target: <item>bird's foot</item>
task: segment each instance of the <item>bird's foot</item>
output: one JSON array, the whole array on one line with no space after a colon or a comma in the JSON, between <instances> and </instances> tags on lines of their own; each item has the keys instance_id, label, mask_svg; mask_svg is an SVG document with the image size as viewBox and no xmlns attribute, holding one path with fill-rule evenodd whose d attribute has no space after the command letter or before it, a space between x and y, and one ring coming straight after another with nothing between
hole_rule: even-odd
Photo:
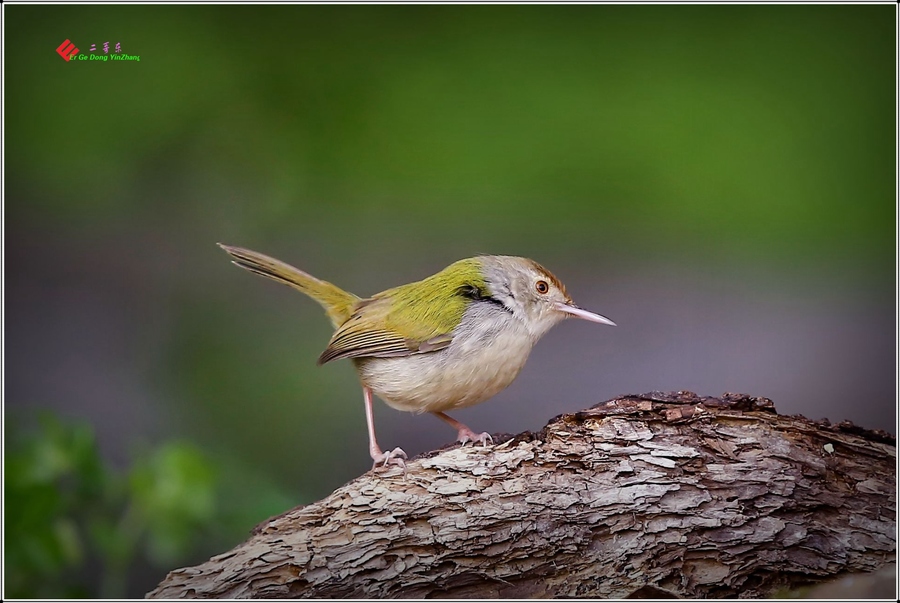
<instances>
[{"instance_id":1,"label":"bird's foot","mask_svg":"<svg viewBox=\"0 0 900 603\"><path fill-rule=\"evenodd\" d=\"M374 451L371 454L373 461L372 470L376 469L380 465L384 467L393 464L398 466L406 470L406 466L404 460L408 458L407 454L400 448L398 447L388 452Z\"/></svg>"},{"instance_id":2,"label":"bird's foot","mask_svg":"<svg viewBox=\"0 0 900 603\"><path fill-rule=\"evenodd\" d=\"M493 445L493 438L489 433L485 432L478 434L474 433L471 429L443 412L437 411L432 411L437 417L446 422L458 431L458 436L457 441L464 445L470 441L474 443L477 442L484 446L489 442Z\"/></svg>"},{"instance_id":3,"label":"bird's foot","mask_svg":"<svg viewBox=\"0 0 900 603\"><path fill-rule=\"evenodd\" d=\"M477 434L467 427L463 426L458 431L458 441L463 447L468 442L472 441L473 447L476 442L485 447L489 441L492 446L493 444L493 438L489 433L484 432Z\"/></svg>"}]
</instances>

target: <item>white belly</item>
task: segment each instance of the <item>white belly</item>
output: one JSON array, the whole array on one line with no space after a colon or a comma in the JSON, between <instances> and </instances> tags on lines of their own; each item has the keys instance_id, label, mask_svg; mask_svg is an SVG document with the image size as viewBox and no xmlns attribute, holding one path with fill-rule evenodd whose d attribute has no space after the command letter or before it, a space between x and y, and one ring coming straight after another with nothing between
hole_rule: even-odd
<instances>
[{"instance_id":1,"label":"white belly","mask_svg":"<svg viewBox=\"0 0 900 603\"><path fill-rule=\"evenodd\" d=\"M362 382L390 406L399 410L421 413L452 410L480 403L500 392L514 380L524 365L534 342L532 337L519 321L501 310L488 316L475 317L467 315L454 335L451 346L437 352L390 358L359 358L354 361Z\"/></svg>"}]
</instances>

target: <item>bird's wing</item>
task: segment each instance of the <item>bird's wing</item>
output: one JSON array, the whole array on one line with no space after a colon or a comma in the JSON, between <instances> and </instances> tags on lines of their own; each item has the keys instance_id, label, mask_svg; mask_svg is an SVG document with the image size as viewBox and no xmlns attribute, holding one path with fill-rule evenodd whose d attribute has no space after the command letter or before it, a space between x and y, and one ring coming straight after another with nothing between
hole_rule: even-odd
<instances>
[{"instance_id":1,"label":"bird's wing","mask_svg":"<svg viewBox=\"0 0 900 603\"><path fill-rule=\"evenodd\" d=\"M459 324L468 306L472 303L471 286L460 286L452 280L444 277L446 270L424 281L394 288L357 303L349 319L340 326L319 358L319 365L340 358L360 358L366 356L385 358L433 352L446 348L453 339L453 332Z\"/></svg>"},{"instance_id":2,"label":"bird's wing","mask_svg":"<svg viewBox=\"0 0 900 603\"><path fill-rule=\"evenodd\" d=\"M440 328L427 328L417 325L406 329L410 336L405 336L393 328L387 303L374 299L364 301L345 323L338 328L328 345L318 359L319 364L342 358L365 357L396 357L437 351L450 345L452 338L451 333L442 333Z\"/></svg>"},{"instance_id":3,"label":"bird's wing","mask_svg":"<svg viewBox=\"0 0 900 603\"><path fill-rule=\"evenodd\" d=\"M450 345L453 332L460 323L466 310L485 288L479 259L475 258L457 261L440 272L421 281L394 288L357 302L349 318L337 330L319 360L320 364L340 358L357 357L394 357L439 351Z\"/></svg>"}]
</instances>

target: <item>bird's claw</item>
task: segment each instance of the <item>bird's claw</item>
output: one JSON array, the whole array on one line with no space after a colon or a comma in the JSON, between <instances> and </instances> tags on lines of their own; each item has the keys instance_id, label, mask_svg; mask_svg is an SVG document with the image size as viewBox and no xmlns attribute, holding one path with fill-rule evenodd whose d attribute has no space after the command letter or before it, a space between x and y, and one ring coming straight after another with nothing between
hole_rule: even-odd
<instances>
[{"instance_id":1,"label":"bird's claw","mask_svg":"<svg viewBox=\"0 0 900 603\"><path fill-rule=\"evenodd\" d=\"M458 442L460 442L462 446L471 441L473 445L477 442L482 446L486 446L489 441L492 446L493 444L493 438L489 433L485 432L478 434L476 434L467 428L459 430L458 438Z\"/></svg>"},{"instance_id":2,"label":"bird's claw","mask_svg":"<svg viewBox=\"0 0 900 603\"><path fill-rule=\"evenodd\" d=\"M390 451L377 454L372 454L373 462L372 470L376 469L380 465L384 467L393 464L398 466L406 470L404 459L408 459L407 455L401 448L397 447Z\"/></svg>"}]
</instances>

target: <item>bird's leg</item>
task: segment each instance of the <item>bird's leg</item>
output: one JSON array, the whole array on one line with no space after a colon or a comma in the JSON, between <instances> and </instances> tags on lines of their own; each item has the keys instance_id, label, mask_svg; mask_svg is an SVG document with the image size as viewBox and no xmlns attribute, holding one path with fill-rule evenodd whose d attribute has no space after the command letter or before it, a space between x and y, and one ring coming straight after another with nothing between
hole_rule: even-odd
<instances>
[{"instance_id":1,"label":"bird's leg","mask_svg":"<svg viewBox=\"0 0 900 603\"><path fill-rule=\"evenodd\" d=\"M474 433L470 428L454 419L448 415L442 412L433 412L434 415L446 422L458 431L458 441L463 445L470 441L479 443L486 446L488 441L493 445L493 440L490 434L486 432L479 434Z\"/></svg>"},{"instance_id":2,"label":"bird's leg","mask_svg":"<svg viewBox=\"0 0 900 603\"><path fill-rule=\"evenodd\" d=\"M373 470L380 464L384 466L391 464L395 464L405 469L404 459L408 458L405 452L398 447L389 452L383 452L377 443L375 435L372 402L372 391L367 387L363 386L367 422L369 437L369 441L370 455L373 460Z\"/></svg>"}]
</instances>

